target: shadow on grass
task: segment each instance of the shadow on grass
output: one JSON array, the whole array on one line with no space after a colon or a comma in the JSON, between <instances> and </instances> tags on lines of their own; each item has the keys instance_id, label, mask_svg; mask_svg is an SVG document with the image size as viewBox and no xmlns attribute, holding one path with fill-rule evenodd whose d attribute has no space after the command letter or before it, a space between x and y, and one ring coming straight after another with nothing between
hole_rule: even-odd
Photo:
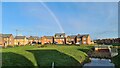
<instances>
[{"instance_id":1,"label":"shadow on grass","mask_svg":"<svg viewBox=\"0 0 120 68\"><path fill-rule=\"evenodd\" d=\"M90 58L91 53L92 55L93 50L91 49L77 49L80 51L85 52Z\"/></svg>"},{"instance_id":2,"label":"shadow on grass","mask_svg":"<svg viewBox=\"0 0 120 68\"><path fill-rule=\"evenodd\" d=\"M39 68L52 68L52 64L54 61L54 64L55 68L75 68L73 67L77 68L81 68L81 64L76 60L70 56L60 52L56 50L26 50L34 54L35 57Z\"/></svg>"},{"instance_id":3,"label":"shadow on grass","mask_svg":"<svg viewBox=\"0 0 120 68\"><path fill-rule=\"evenodd\" d=\"M23 56L22 55L11 52L2 52L2 68L33 68L34 67L33 63Z\"/></svg>"},{"instance_id":4,"label":"shadow on grass","mask_svg":"<svg viewBox=\"0 0 120 68\"><path fill-rule=\"evenodd\" d=\"M86 59L82 62L83 66L85 63L88 63L92 61L89 59L89 55L94 51L91 49L78 49L78 50L86 53L88 55L84 58Z\"/></svg>"},{"instance_id":5,"label":"shadow on grass","mask_svg":"<svg viewBox=\"0 0 120 68\"><path fill-rule=\"evenodd\" d=\"M84 52L91 58L97 58L110 59L111 57L111 56L110 52L104 51L102 53L102 49L101 52L94 51L91 49L77 49Z\"/></svg>"},{"instance_id":6,"label":"shadow on grass","mask_svg":"<svg viewBox=\"0 0 120 68\"><path fill-rule=\"evenodd\" d=\"M77 49L86 53L88 53L89 51L93 51L89 49Z\"/></svg>"}]
</instances>

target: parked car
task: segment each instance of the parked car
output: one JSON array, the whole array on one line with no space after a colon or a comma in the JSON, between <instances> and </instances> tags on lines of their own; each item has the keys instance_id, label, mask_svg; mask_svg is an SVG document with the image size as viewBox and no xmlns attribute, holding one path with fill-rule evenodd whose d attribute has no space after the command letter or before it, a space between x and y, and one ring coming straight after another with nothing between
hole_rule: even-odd
<instances>
[{"instance_id":1,"label":"parked car","mask_svg":"<svg viewBox=\"0 0 120 68\"><path fill-rule=\"evenodd\" d=\"M32 42L32 45L36 45L36 42Z\"/></svg>"},{"instance_id":2,"label":"parked car","mask_svg":"<svg viewBox=\"0 0 120 68\"><path fill-rule=\"evenodd\" d=\"M38 42L38 44L41 44L41 42Z\"/></svg>"},{"instance_id":3,"label":"parked car","mask_svg":"<svg viewBox=\"0 0 120 68\"><path fill-rule=\"evenodd\" d=\"M57 44L57 42L54 42L54 44Z\"/></svg>"},{"instance_id":4,"label":"parked car","mask_svg":"<svg viewBox=\"0 0 120 68\"><path fill-rule=\"evenodd\" d=\"M75 43L78 44L82 44L79 42Z\"/></svg>"}]
</instances>

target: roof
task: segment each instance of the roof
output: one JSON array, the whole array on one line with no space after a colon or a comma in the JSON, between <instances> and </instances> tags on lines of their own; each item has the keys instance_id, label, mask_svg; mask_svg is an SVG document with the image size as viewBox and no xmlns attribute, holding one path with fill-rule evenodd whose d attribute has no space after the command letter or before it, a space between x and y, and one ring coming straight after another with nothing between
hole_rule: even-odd
<instances>
[{"instance_id":1,"label":"roof","mask_svg":"<svg viewBox=\"0 0 120 68\"><path fill-rule=\"evenodd\" d=\"M64 39L66 37L54 37L54 39Z\"/></svg>"},{"instance_id":2,"label":"roof","mask_svg":"<svg viewBox=\"0 0 120 68\"><path fill-rule=\"evenodd\" d=\"M54 34L59 36L60 35L66 36L65 35L65 33L58 33Z\"/></svg>"},{"instance_id":3,"label":"roof","mask_svg":"<svg viewBox=\"0 0 120 68\"><path fill-rule=\"evenodd\" d=\"M107 48L113 45L99 45L97 46L93 46L96 48Z\"/></svg>"},{"instance_id":4,"label":"roof","mask_svg":"<svg viewBox=\"0 0 120 68\"><path fill-rule=\"evenodd\" d=\"M90 35L88 34L81 35L79 34L78 33L77 38L82 38L83 36L88 37Z\"/></svg>"},{"instance_id":5,"label":"roof","mask_svg":"<svg viewBox=\"0 0 120 68\"><path fill-rule=\"evenodd\" d=\"M82 38L84 36L80 35L77 35L77 38Z\"/></svg>"},{"instance_id":6,"label":"roof","mask_svg":"<svg viewBox=\"0 0 120 68\"><path fill-rule=\"evenodd\" d=\"M57 38L59 39L64 38L65 38L65 33L56 33L54 36L54 38L58 39Z\"/></svg>"},{"instance_id":7,"label":"roof","mask_svg":"<svg viewBox=\"0 0 120 68\"><path fill-rule=\"evenodd\" d=\"M71 35L69 36L66 37L74 38L78 36L77 35Z\"/></svg>"},{"instance_id":8,"label":"roof","mask_svg":"<svg viewBox=\"0 0 120 68\"><path fill-rule=\"evenodd\" d=\"M28 40L39 40L39 37L37 36L32 36L28 37Z\"/></svg>"},{"instance_id":9,"label":"roof","mask_svg":"<svg viewBox=\"0 0 120 68\"><path fill-rule=\"evenodd\" d=\"M12 34L2 34L2 37L5 38L9 38Z\"/></svg>"},{"instance_id":10,"label":"roof","mask_svg":"<svg viewBox=\"0 0 120 68\"><path fill-rule=\"evenodd\" d=\"M27 36L16 36L15 39L23 39Z\"/></svg>"},{"instance_id":11,"label":"roof","mask_svg":"<svg viewBox=\"0 0 120 68\"><path fill-rule=\"evenodd\" d=\"M82 36L88 37L89 35L90 34L86 34Z\"/></svg>"},{"instance_id":12,"label":"roof","mask_svg":"<svg viewBox=\"0 0 120 68\"><path fill-rule=\"evenodd\" d=\"M48 39L52 39L54 37L52 36L43 36L46 37Z\"/></svg>"}]
</instances>

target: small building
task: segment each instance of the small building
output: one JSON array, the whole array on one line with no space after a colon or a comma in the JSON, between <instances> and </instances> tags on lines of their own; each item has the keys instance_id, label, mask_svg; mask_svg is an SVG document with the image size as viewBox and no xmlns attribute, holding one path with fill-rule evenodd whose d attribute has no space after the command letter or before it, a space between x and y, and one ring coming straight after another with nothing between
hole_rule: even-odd
<instances>
[{"instance_id":1,"label":"small building","mask_svg":"<svg viewBox=\"0 0 120 68\"><path fill-rule=\"evenodd\" d=\"M77 35L70 35L72 36L67 36L66 39L66 44L76 44L77 40Z\"/></svg>"},{"instance_id":2,"label":"small building","mask_svg":"<svg viewBox=\"0 0 120 68\"><path fill-rule=\"evenodd\" d=\"M95 55L95 53L100 56L105 56L105 55L109 57L113 57L117 55L118 55L118 51L117 48L116 48L111 45L96 45L95 47L94 45L94 50L95 50L93 55ZM102 53L101 55L99 54Z\"/></svg>"},{"instance_id":3,"label":"small building","mask_svg":"<svg viewBox=\"0 0 120 68\"><path fill-rule=\"evenodd\" d=\"M56 33L54 36L54 43L57 44L66 44L66 42L65 33Z\"/></svg>"},{"instance_id":4,"label":"small building","mask_svg":"<svg viewBox=\"0 0 120 68\"><path fill-rule=\"evenodd\" d=\"M0 34L0 44L1 48L3 45L3 41L2 34Z\"/></svg>"},{"instance_id":5,"label":"small building","mask_svg":"<svg viewBox=\"0 0 120 68\"><path fill-rule=\"evenodd\" d=\"M12 46L14 46L14 38L12 34L4 34L0 35L2 36L1 40L3 41L1 42L3 47Z\"/></svg>"},{"instance_id":6,"label":"small building","mask_svg":"<svg viewBox=\"0 0 120 68\"><path fill-rule=\"evenodd\" d=\"M103 45L99 45L97 46L93 46L95 47L95 51L100 52L109 52L110 48L110 44L109 46Z\"/></svg>"},{"instance_id":7,"label":"small building","mask_svg":"<svg viewBox=\"0 0 120 68\"><path fill-rule=\"evenodd\" d=\"M38 44L39 42L39 37L37 36L31 36L29 37L28 38L28 44Z\"/></svg>"},{"instance_id":8,"label":"small building","mask_svg":"<svg viewBox=\"0 0 120 68\"><path fill-rule=\"evenodd\" d=\"M28 40L27 40L26 36L16 36L14 40L14 44L16 45L20 45L19 46L28 44Z\"/></svg>"},{"instance_id":9,"label":"small building","mask_svg":"<svg viewBox=\"0 0 120 68\"><path fill-rule=\"evenodd\" d=\"M89 44L87 45L91 44L91 42L90 35L88 34L82 35L78 34L77 37L77 43L82 44Z\"/></svg>"},{"instance_id":10,"label":"small building","mask_svg":"<svg viewBox=\"0 0 120 68\"><path fill-rule=\"evenodd\" d=\"M54 37L52 36L43 36L41 39L41 44L53 44L54 42Z\"/></svg>"}]
</instances>

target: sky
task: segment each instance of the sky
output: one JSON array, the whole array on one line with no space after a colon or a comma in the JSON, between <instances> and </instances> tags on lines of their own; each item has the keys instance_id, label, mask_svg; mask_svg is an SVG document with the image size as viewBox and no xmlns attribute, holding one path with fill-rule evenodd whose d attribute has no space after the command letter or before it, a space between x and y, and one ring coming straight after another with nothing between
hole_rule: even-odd
<instances>
[{"instance_id":1,"label":"sky","mask_svg":"<svg viewBox=\"0 0 120 68\"><path fill-rule=\"evenodd\" d=\"M56 33L60 33L65 32L67 36L68 35L85 34L90 34L90 35L92 39L103 38L111 38L118 37L118 3L116 2L3 2L2 5L2 33L11 33L14 35L16 35L16 29L17 31L18 29L17 34L22 35L27 35L25 36L34 35L42 36L47 35L53 35Z\"/></svg>"}]
</instances>

